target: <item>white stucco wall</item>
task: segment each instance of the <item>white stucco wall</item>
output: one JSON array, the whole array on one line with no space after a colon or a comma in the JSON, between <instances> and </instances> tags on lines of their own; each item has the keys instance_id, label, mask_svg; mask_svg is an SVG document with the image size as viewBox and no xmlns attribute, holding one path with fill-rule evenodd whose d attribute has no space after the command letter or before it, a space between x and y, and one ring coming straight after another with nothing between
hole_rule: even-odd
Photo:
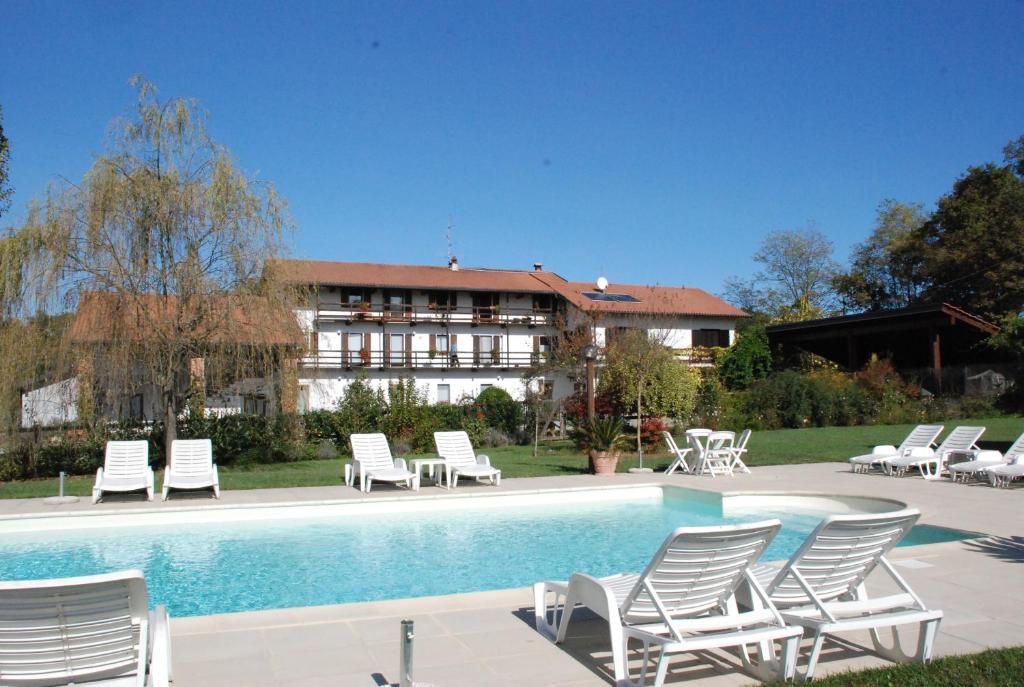
<instances>
[{"instance_id":1,"label":"white stucco wall","mask_svg":"<svg viewBox=\"0 0 1024 687\"><path fill-rule=\"evenodd\" d=\"M48 427L73 422L78 418L77 407L79 386L77 378L72 378L22 394L21 426L27 429L35 426Z\"/></svg>"}]
</instances>

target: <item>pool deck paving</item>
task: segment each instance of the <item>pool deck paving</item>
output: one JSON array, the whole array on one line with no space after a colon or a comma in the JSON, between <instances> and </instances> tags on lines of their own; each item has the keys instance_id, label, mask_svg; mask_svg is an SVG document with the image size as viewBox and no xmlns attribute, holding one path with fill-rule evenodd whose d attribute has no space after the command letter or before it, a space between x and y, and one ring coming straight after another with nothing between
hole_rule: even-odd
<instances>
[{"instance_id":1,"label":"pool deck paving","mask_svg":"<svg viewBox=\"0 0 1024 687\"><path fill-rule=\"evenodd\" d=\"M172 619L174 678L178 687L253 686L380 686L398 683L400 619L415 620L415 681L444 687L545 685L570 687L613 685L606 623L584 612L572 624L567 642L556 646L533 630L533 599L528 588L440 596ZM924 523L978 532L978 539L897 549L890 558L929 607L942 609L945 613L935 644L936 655L976 652L991 647L1024 645L1024 490L997 490L981 484L967 485L851 473L843 463L755 467L752 474L716 478L684 475L624 474L606 477L574 476L510 479L497 488L469 483L453 492L425 485L419 497L456 498L479 494L643 484L672 485L722 492L787 492L897 499L921 510ZM129 496L92 505L87 501L52 507L40 499L0 500L0 518L147 511L180 508L226 508L285 503L330 503L389 498L416 498L417 494L385 486L365 495L353 488L342 486L224 492L220 501L194 496L147 502ZM740 671L737 655L720 651L673 657L668 684L743 685L757 682ZM866 635L829 643L819 665L819 675L886 664L864 648L870 645ZM867 585L872 592L888 591L888 583L875 577ZM367 580L347 580L339 573L339 584L373 584ZM902 630L912 648L917 629ZM633 652L631 666L639 667L639 653Z\"/></svg>"}]
</instances>

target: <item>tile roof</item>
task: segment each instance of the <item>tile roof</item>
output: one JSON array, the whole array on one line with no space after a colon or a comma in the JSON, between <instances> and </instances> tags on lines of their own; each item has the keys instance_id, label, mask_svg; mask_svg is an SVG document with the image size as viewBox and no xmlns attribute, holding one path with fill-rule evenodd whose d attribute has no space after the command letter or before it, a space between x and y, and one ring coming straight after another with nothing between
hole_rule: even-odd
<instances>
[{"instance_id":1,"label":"tile roof","mask_svg":"<svg viewBox=\"0 0 1024 687\"><path fill-rule=\"evenodd\" d=\"M748 316L745 312L698 288L611 284L606 292L632 295L639 302L596 301L584 296L584 292L595 290L593 283L569 282L555 272L535 270L509 270L460 267L457 272L441 266L400 265L304 260L279 260L275 264L287 280L296 283L393 288L443 289L557 294L580 310L591 313L631 313L636 314L713 316L734 318Z\"/></svg>"}]
</instances>

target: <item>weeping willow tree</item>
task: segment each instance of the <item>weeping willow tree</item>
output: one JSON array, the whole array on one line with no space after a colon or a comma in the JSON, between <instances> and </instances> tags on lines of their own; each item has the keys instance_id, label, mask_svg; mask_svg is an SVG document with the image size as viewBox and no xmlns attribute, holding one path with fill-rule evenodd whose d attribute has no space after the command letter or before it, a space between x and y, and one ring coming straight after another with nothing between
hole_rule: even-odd
<instances>
[{"instance_id":1,"label":"weeping willow tree","mask_svg":"<svg viewBox=\"0 0 1024 687\"><path fill-rule=\"evenodd\" d=\"M290 226L285 200L270 185L245 174L227 149L207 136L205 113L193 99L159 99L152 85L136 77L137 104L129 116L113 123L106 152L98 156L80 183L57 182L44 199L31 204L25 224L9 232L0 247L0 293L6 318L26 322L39 313L75 313L56 354L70 357L78 383L78 411L83 420L123 415L126 399L143 395L165 423L167 448L176 435L177 421L207 384L257 377L273 380L286 398L295 382L287 378L302 338L293 310L304 296L264 266L284 253ZM59 372L69 364L48 366Z\"/></svg>"}]
</instances>

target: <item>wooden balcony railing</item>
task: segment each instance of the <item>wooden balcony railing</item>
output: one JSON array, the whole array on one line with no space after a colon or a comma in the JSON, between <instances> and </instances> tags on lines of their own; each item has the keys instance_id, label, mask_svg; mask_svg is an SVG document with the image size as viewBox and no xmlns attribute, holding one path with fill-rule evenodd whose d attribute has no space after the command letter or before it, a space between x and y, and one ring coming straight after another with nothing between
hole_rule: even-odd
<instances>
[{"instance_id":1,"label":"wooden balcony railing","mask_svg":"<svg viewBox=\"0 0 1024 687\"><path fill-rule=\"evenodd\" d=\"M545 353L525 352L459 352L456 361L450 354L439 352L434 353L419 351L329 351L303 357L302 365L306 367L341 369L385 369L396 368L419 369L478 369L483 368L506 369L535 367L544 359Z\"/></svg>"},{"instance_id":2,"label":"wooden balcony railing","mask_svg":"<svg viewBox=\"0 0 1024 687\"><path fill-rule=\"evenodd\" d=\"M471 325L488 324L535 326L551 326L554 321L554 311L550 309L516 308L496 306L399 305L375 303L343 303L317 300L317 318L322 321L338 321L349 322L362 321L404 323L413 324L431 322L446 324L466 323Z\"/></svg>"},{"instance_id":3,"label":"wooden balcony railing","mask_svg":"<svg viewBox=\"0 0 1024 687\"><path fill-rule=\"evenodd\" d=\"M694 347L692 348L675 350L676 358L682 362L694 367L709 367L715 365L716 358L714 349L702 347Z\"/></svg>"}]
</instances>

